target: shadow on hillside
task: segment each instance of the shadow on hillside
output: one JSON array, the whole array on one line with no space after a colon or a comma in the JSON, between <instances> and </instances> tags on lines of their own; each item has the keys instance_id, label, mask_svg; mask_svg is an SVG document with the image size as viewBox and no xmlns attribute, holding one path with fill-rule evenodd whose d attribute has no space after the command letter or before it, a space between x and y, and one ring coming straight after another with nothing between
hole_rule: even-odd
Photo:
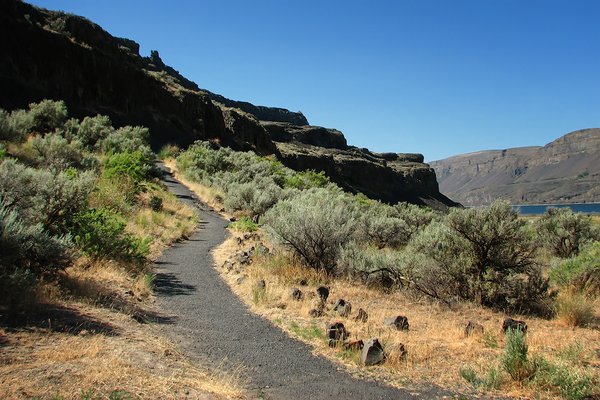
<instances>
[{"instance_id":1,"label":"shadow on hillside","mask_svg":"<svg viewBox=\"0 0 600 400\"><path fill-rule=\"evenodd\" d=\"M69 307L52 304L39 304L34 311L30 311L0 318L0 327L10 330L17 329L33 330L36 329L46 329L53 332L67 333L75 335L82 333L83 331L94 334L100 334L108 336L118 336L119 330L113 325L95 318L80 311Z\"/></svg>"},{"instance_id":2,"label":"shadow on hillside","mask_svg":"<svg viewBox=\"0 0 600 400\"><path fill-rule=\"evenodd\" d=\"M154 292L158 295L166 296L185 295L189 295L196 291L196 287L194 285L186 284L180 281L173 273L167 272L160 272L156 274L154 282Z\"/></svg>"}]
</instances>

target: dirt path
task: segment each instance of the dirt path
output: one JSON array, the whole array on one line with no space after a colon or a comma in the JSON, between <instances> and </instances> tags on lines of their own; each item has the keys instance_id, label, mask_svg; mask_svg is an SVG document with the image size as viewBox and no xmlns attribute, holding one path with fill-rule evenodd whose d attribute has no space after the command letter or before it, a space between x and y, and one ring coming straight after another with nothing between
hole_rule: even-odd
<instances>
[{"instance_id":1,"label":"dirt path","mask_svg":"<svg viewBox=\"0 0 600 400\"><path fill-rule=\"evenodd\" d=\"M187 355L205 366L219 369L235 375L240 375L246 389L251 397L270 399L391 399L438 398L448 394L433 388L425 388L418 394L393 388L376 382L356 379L328 360L312 355L310 346L289 337L279 329L250 311L231 291L218 275L209 252L224 241L227 235L225 220L198 201L194 194L167 173L164 179L171 191L184 201L199 206L202 221L200 228L190 239L167 249L156 263L157 276L156 283L157 303L165 312L174 317L174 323L163 328L166 334L175 340Z\"/></svg>"}]
</instances>

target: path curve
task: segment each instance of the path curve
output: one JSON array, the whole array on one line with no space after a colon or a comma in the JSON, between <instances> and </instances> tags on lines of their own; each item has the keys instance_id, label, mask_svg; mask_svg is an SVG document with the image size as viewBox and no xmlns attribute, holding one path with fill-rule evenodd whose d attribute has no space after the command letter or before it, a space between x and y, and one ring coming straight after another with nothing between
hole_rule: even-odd
<instances>
[{"instance_id":1,"label":"path curve","mask_svg":"<svg viewBox=\"0 0 600 400\"><path fill-rule=\"evenodd\" d=\"M165 183L173 193L185 202L199 208L201 219L200 228L186 241L177 243L165 251L155 264L157 304L163 311L174 317L174 324L162 326L164 333L175 340L188 357L209 368L214 367L233 373L241 371L248 381L244 388L252 397L274 399L391 399L438 398L447 394L434 387L425 388L418 394L394 388L372 381L356 379L329 360L311 354L311 346L292 338L266 320L250 312L246 305L232 292L213 266L213 260L209 252L227 238L226 226L228 222L200 202L190 190L165 171Z\"/></svg>"}]
</instances>

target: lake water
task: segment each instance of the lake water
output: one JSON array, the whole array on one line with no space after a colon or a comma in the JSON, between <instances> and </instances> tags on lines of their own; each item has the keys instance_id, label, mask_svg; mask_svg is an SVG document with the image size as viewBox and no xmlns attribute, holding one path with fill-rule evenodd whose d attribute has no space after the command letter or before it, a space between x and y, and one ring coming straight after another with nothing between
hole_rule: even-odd
<instances>
[{"instance_id":1,"label":"lake water","mask_svg":"<svg viewBox=\"0 0 600 400\"><path fill-rule=\"evenodd\" d=\"M575 212L579 212L587 214L600 214L600 203L579 203L575 204L555 204L533 205L511 205L519 214L524 215L533 215L544 214L548 208L552 207L557 208L569 208Z\"/></svg>"}]
</instances>

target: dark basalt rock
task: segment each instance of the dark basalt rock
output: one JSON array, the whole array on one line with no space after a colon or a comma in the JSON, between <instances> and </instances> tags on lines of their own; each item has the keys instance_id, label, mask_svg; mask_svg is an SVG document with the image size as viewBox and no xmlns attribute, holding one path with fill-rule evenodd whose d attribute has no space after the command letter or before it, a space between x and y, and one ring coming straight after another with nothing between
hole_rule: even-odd
<instances>
[{"instance_id":1,"label":"dark basalt rock","mask_svg":"<svg viewBox=\"0 0 600 400\"><path fill-rule=\"evenodd\" d=\"M328 299L329 295L329 290L328 288L324 286L321 286L316 289L316 291L318 296L321 301L324 302Z\"/></svg>"},{"instance_id":2,"label":"dark basalt rock","mask_svg":"<svg viewBox=\"0 0 600 400\"><path fill-rule=\"evenodd\" d=\"M337 346L339 342L344 341L349 335L345 328L344 324L340 322L335 322L337 323L332 323L327 325L326 332L329 347L333 347Z\"/></svg>"},{"instance_id":3,"label":"dark basalt rock","mask_svg":"<svg viewBox=\"0 0 600 400\"><path fill-rule=\"evenodd\" d=\"M502 332L505 333L510 329L513 330L520 330L521 332L526 333L528 328L526 322L524 321L519 320L515 320L511 318L508 318L503 321L502 328Z\"/></svg>"},{"instance_id":4,"label":"dark basalt rock","mask_svg":"<svg viewBox=\"0 0 600 400\"><path fill-rule=\"evenodd\" d=\"M409 325L407 317L403 316L398 316L394 317L384 318L384 325L387 326L392 326L396 328L394 329L406 331L409 330Z\"/></svg>"},{"instance_id":5,"label":"dark basalt rock","mask_svg":"<svg viewBox=\"0 0 600 400\"><path fill-rule=\"evenodd\" d=\"M342 133L334 129L310 126L304 115L279 108L256 106L246 102L235 101L201 89L163 61L157 51L152 51L149 57L140 57L138 43L127 39L114 37L96 24L82 17L41 9L17 0L2 0L0 6L0 107L10 111L47 98L64 100L74 117L94 116L98 113L108 115L115 126L142 125L150 128L150 143L155 150L168 143L184 147L198 140L215 140L236 150L252 150L261 155L274 155L290 168L301 171L308 169L325 172L332 181L351 192L361 192L369 197L391 203L405 201L440 208L456 204L439 193L435 175L420 155L386 153L378 154L348 146Z\"/></svg>"},{"instance_id":6,"label":"dark basalt rock","mask_svg":"<svg viewBox=\"0 0 600 400\"><path fill-rule=\"evenodd\" d=\"M385 353L383 348L378 339L372 338L367 341L364 345L361 355L361 361L365 366L374 365L382 363L385 359Z\"/></svg>"},{"instance_id":7,"label":"dark basalt rock","mask_svg":"<svg viewBox=\"0 0 600 400\"><path fill-rule=\"evenodd\" d=\"M343 299L339 299L334 305L333 307L333 311L337 313L339 316L343 317L347 317L351 314L352 306L350 302Z\"/></svg>"},{"instance_id":8,"label":"dark basalt rock","mask_svg":"<svg viewBox=\"0 0 600 400\"><path fill-rule=\"evenodd\" d=\"M359 309L356 316L354 317L355 321L363 322L363 323L367 322L368 318L368 314L367 313L364 309L360 308Z\"/></svg>"}]
</instances>

